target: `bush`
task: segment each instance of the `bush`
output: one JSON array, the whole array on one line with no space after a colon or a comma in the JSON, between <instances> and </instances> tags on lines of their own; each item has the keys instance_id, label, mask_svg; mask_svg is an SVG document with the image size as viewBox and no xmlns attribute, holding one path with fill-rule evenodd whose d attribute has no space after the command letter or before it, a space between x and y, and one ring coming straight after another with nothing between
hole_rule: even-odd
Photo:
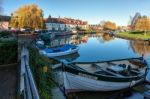
<instances>
[{"instance_id":1,"label":"bush","mask_svg":"<svg viewBox=\"0 0 150 99\"><path fill-rule=\"evenodd\" d=\"M1 31L0 33L0 37L8 37L12 35L12 32L8 31Z\"/></svg>"},{"instance_id":2,"label":"bush","mask_svg":"<svg viewBox=\"0 0 150 99\"><path fill-rule=\"evenodd\" d=\"M0 65L4 64L8 64L17 62L18 56L18 44L16 40L12 40L14 41L0 41Z\"/></svg>"},{"instance_id":3,"label":"bush","mask_svg":"<svg viewBox=\"0 0 150 99\"><path fill-rule=\"evenodd\" d=\"M28 47L30 55L29 58L30 56L29 60L30 58L30 65L35 79L37 86L40 96L41 99L51 99L51 89L53 85L52 81L50 80L51 74L51 68L49 66L50 63L48 58L45 57L39 54L38 50L32 47ZM49 72L45 72L44 69L45 65L47 67L48 71Z\"/></svg>"}]
</instances>

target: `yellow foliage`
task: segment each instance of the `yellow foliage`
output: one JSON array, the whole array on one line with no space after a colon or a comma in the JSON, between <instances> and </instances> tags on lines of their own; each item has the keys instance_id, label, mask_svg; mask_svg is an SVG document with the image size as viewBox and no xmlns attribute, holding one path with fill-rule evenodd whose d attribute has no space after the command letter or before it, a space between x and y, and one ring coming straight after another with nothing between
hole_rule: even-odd
<instances>
[{"instance_id":1,"label":"yellow foliage","mask_svg":"<svg viewBox=\"0 0 150 99\"><path fill-rule=\"evenodd\" d=\"M19 8L14 12L12 17L11 18L11 27L18 28L26 28L39 29L43 28L44 24L43 26L44 22L43 17L43 12L40 8L39 9L37 5L33 4L29 5L25 5Z\"/></svg>"},{"instance_id":2,"label":"yellow foliage","mask_svg":"<svg viewBox=\"0 0 150 99\"><path fill-rule=\"evenodd\" d=\"M114 30L117 28L115 23L108 21L104 23L104 27L105 29Z\"/></svg>"},{"instance_id":3,"label":"yellow foliage","mask_svg":"<svg viewBox=\"0 0 150 99\"><path fill-rule=\"evenodd\" d=\"M47 72L48 71L48 67L46 66L43 67L43 72Z\"/></svg>"},{"instance_id":4,"label":"yellow foliage","mask_svg":"<svg viewBox=\"0 0 150 99\"><path fill-rule=\"evenodd\" d=\"M143 17L139 19L138 20L135 26L135 29L141 31L146 31L144 32L150 31L150 19L147 17Z\"/></svg>"}]
</instances>

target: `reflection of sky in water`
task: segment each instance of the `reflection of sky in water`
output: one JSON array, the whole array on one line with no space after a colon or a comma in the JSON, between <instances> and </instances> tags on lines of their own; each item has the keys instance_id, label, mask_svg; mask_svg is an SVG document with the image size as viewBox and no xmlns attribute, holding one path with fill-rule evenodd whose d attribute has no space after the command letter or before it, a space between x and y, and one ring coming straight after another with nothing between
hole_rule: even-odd
<instances>
[{"instance_id":1,"label":"reflection of sky in water","mask_svg":"<svg viewBox=\"0 0 150 99\"><path fill-rule=\"evenodd\" d=\"M88 37L88 39L86 43L83 43L79 44L80 48L78 52L79 56L73 59L75 60L72 61L96 61L101 60L99 61L106 60L110 60L124 58L128 58L137 57L141 55L137 53L133 51L133 50L129 41L130 40L126 40L117 38L107 41L103 41L105 40L101 37ZM150 64L150 54L149 54L144 58L146 58L149 64ZM68 39L66 43L69 42L68 40L72 40L68 38Z\"/></svg>"},{"instance_id":2,"label":"reflection of sky in water","mask_svg":"<svg viewBox=\"0 0 150 99\"><path fill-rule=\"evenodd\" d=\"M90 61L105 60L115 59L124 58L133 57L137 57L132 50L128 45L128 41L120 39L116 39L111 41L105 42L103 43L98 40L99 39L93 38L89 38L87 43L82 44L78 45L80 46L80 50L79 51L80 57L75 61Z\"/></svg>"}]
</instances>

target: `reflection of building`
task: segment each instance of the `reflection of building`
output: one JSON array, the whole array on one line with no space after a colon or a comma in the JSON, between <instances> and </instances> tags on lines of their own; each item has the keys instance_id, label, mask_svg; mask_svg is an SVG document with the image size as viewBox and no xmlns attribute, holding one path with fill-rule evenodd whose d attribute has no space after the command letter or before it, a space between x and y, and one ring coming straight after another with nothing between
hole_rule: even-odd
<instances>
[{"instance_id":1,"label":"reflection of building","mask_svg":"<svg viewBox=\"0 0 150 99\"><path fill-rule=\"evenodd\" d=\"M0 14L0 29L8 29L9 27L10 16L1 16Z\"/></svg>"},{"instance_id":2,"label":"reflection of building","mask_svg":"<svg viewBox=\"0 0 150 99\"><path fill-rule=\"evenodd\" d=\"M62 38L63 37L57 38L56 38L52 40L49 42L48 41L48 46L53 47L60 46L66 44L73 44L77 45L82 43L86 43L88 40L88 36L86 35L79 36L75 35L70 35L72 36L66 36Z\"/></svg>"},{"instance_id":3,"label":"reflection of building","mask_svg":"<svg viewBox=\"0 0 150 99\"><path fill-rule=\"evenodd\" d=\"M130 46L132 47L133 51L141 55L142 55L146 56L150 54L150 44L149 46L148 42L140 41L130 41Z\"/></svg>"},{"instance_id":4,"label":"reflection of building","mask_svg":"<svg viewBox=\"0 0 150 99\"><path fill-rule=\"evenodd\" d=\"M50 16L46 19L45 20L47 29L50 30L68 30L68 31L76 29L77 26L83 29L86 29L88 25L86 24L88 24L87 21L78 20L78 19L64 18L59 18L61 17L57 18L54 18Z\"/></svg>"}]
</instances>

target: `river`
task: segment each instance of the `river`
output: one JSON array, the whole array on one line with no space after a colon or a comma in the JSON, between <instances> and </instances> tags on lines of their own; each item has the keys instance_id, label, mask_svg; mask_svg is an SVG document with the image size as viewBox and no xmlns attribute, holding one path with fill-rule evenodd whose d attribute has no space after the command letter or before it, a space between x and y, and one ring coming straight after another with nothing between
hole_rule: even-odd
<instances>
[{"instance_id":1,"label":"river","mask_svg":"<svg viewBox=\"0 0 150 99\"><path fill-rule=\"evenodd\" d=\"M105 34L88 34L84 35L79 35L65 36L57 37L52 40L46 44L52 47L53 47L65 44L75 44L81 47L77 53L63 57L56 57L59 59L67 62L82 61L97 61L112 60L117 59L128 58L139 57L143 55L150 67L150 44L149 42L139 41L127 40L110 36ZM115 92L113 93L109 92L111 93L75 93L75 97L77 97L77 99L106 99L106 97L102 97L105 96L113 96L111 95L116 93ZM139 94L139 93L134 92L131 94L138 94L134 97L136 98L132 98L130 97L126 99L141 99L144 98L137 95ZM111 97L113 98L107 98L109 99L117 99L116 98ZM143 88L139 90L143 90L145 88ZM125 99L123 98L122 98L120 99ZM130 95L132 96L134 95ZM120 98L117 98L118 99Z\"/></svg>"}]
</instances>

